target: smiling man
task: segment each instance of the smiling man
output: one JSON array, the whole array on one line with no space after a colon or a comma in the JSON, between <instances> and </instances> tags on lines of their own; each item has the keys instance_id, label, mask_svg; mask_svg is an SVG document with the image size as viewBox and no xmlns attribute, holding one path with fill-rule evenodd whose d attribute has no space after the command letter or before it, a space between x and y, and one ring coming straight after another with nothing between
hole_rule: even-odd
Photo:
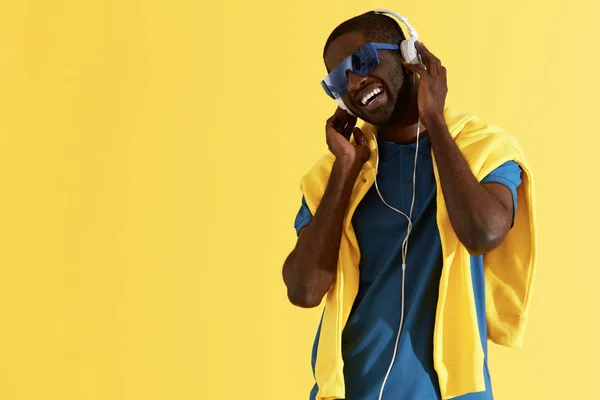
<instances>
[{"instance_id":1,"label":"smiling man","mask_svg":"<svg viewBox=\"0 0 600 400\"><path fill-rule=\"evenodd\" d=\"M517 140L498 129L484 124L471 115L458 113L446 107L447 73L440 60L421 43L415 45L425 65L403 63L398 47L405 37L396 20L373 11L345 21L332 32L325 45L324 60L329 77L338 66L349 66L340 87L325 88L332 97L341 98L353 115L339 108L326 123L325 133L330 152L302 179L302 204L294 222L299 240L282 267L290 302L302 308L316 307L326 298L324 314L314 342L312 362L316 382L310 394L310 400L344 398L352 400L457 398L468 400L493 399L487 360L487 338L511 347L519 347L527 312L535 253L532 180ZM355 115L367 123L360 130ZM367 57L375 50L377 61Z\"/></svg>"}]
</instances>

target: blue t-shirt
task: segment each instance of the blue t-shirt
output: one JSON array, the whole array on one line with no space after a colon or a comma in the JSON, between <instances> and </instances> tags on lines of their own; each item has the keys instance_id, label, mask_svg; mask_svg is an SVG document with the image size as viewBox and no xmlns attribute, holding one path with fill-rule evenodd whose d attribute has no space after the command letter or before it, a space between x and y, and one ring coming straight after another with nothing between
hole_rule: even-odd
<instances>
[{"instance_id":1,"label":"blue t-shirt","mask_svg":"<svg viewBox=\"0 0 600 400\"><path fill-rule=\"evenodd\" d=\"M352 220L361 252L359 290L348 321L342 334L342 349L347 400L376 400L393 355L401 314L402 263L401 250L407 227L407 219L383 204L373 185L357 208ZM442 251L436 219L436 186L432 162L430 137L420 139L416 179L416 194L413 212L413 229L409 241L405 282L405 315L396 358L385 387L383 399L395 399L428 400L441 398L437 376L433 364L433 334L442 264ZM401 145L378 138L380 157L378 184L385 201L392 206L409 214L413 187L412 179L416 144ZM483 256L471 256L471 268L480 336L485 355L484 374L487 391L464 395L456 399L473 400L493 399L487 360L487 332L485 313L485 296ZM521 182L519 165L511 160L490 173L481 183L501 183L512 191L515 213L517 187ZM303 197L301 207L295 222L297 233L312 220L312 215ZM313 348L312 365L314 369L320 330L320 324ZM315 384L309 399L314 400L318 389Z\"/></svg>"}]
</instances>

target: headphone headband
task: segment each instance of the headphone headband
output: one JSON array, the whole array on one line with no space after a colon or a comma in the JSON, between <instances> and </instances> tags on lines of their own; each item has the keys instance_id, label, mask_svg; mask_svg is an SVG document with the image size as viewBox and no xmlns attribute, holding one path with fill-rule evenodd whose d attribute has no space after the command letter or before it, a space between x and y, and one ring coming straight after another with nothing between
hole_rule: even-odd
<instances>
[{"instance_id":1,"label":"headphone headband","mask_svg":"<svg viewBox=\"0 0 600 400\"><path fill-rule=\"evenodd\" d=\"M393 11L386 9L375 9L371 11L382 14L388 14L393 16L400 21L406 25L410 38L418 39L418 33L415 28L411 25L407 18Z\"/></svg>"}]
</instances>

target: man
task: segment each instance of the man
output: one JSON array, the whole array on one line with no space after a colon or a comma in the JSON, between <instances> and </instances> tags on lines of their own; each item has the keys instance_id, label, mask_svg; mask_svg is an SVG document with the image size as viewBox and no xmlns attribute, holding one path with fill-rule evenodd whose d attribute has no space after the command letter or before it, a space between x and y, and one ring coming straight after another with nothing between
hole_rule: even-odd
<instances>
[{"instance_id":1,"label":"man","mask_svg":"<svg viewBox=\"0 0 600 400\"><path fill-rule=\"evenodd\" d=\"M356 207L352 205L374 154L363 131L356 125L357 119L339 107L326 124L326 138L332 157L322 181L308 180L302 185L305 193L295 224L299 240L282 268L289 299L294 305L307 308L318 306L329 292L326 312L340 304L338 297L353 280L349 274L339 283L340 270L348 270L348 257L341 261L341 244L353 242L349 237L355 235L360 253L359 275L349 314L343 317L344 324L340 343L343 360L343 381L333 389L320 387L319 375L326 376L333 367L324 361L316 368L319 352L329 351L319 345L324 321L319 327L313 350L312 364L317 380L309 399L345 397L350 400L457 398L467 400L492 399L492 390L487 361L486 287L483 255L491 252L501 244L513 226L517 209L517 189L522 184L521 166L510 158L478 179L457 144L457 134L451 134L445 117L447 85L446 68L422 43L415 45L425 65L404 64L398 50L378 50L380 64L365 77L348 71L344 102L351 112L375 128L379 160L376 185L370 186ZM440 329L440 284L447 257L440 238L440 211L447 212L453 233L464 247L471 274L469 281L475 302L477 343L483 355L475 373L481 375L481 383L470 386L447 384L446 372L434 362L434 331ZM332 32L325 45L324 58L328 73L367 42L398 44L406 38L396 21L384 15L370 12L345 21ZM390 207L409 215L412 222L403 278L403 243L409 227L409 221ZM417 153L417 135L419 120L422 124ZM309 207L306 194L312 191L314 195ZM323 190L317 188L311 182L322 182ZM445 210L439 209L442 196ZM352 219L346 229L345 218ZM401 318L401 335L397 336ZM323 382L336 379L322 377Z\"/></svg>"}]
</instances>

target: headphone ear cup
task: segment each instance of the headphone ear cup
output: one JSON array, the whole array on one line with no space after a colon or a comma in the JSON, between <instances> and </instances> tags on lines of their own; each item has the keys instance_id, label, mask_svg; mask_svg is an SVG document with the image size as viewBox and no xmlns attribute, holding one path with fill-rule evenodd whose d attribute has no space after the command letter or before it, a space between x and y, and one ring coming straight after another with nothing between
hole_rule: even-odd
<instances>
[{"instance_id":1,"label":"headphone ear cup","mask_svg":"<svg viewBox=\"0 0 600 400\"><path fill-rule=\"evenodd\" d=\"M339 98L335 99L336 102L340 108L348 112L350 115L355 116L348 108L345 104L342 98Z\"/></svg>"},{"instance_id":2,"label":"headphone ear cup","mask_svg":"<svg viewBox=\"0 0 600 400\"><path fill-rule=\"evenodd\" d=\"M417 64L421 62L420 58L415 46L417 39L411 38L401 42L400 47L401 54L404 62L412 64Z\"/></svg>"}]
</instances>

